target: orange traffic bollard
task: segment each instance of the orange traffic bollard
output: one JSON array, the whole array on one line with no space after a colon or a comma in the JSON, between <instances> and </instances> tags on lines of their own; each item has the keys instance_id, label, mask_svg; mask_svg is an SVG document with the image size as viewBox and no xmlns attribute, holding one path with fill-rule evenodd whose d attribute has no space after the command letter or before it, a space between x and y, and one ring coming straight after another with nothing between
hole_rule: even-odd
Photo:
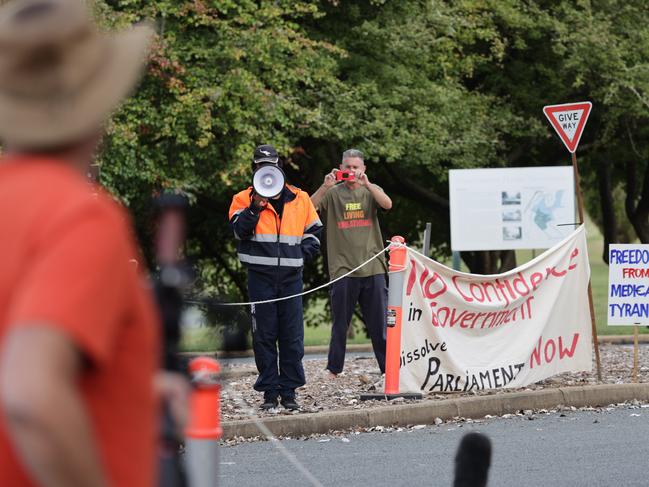
<instances>
[{"instance_id":1,"label":"orange traffic bollard","mask_svg":"<svg viewBox=\"0 0 649 487\"><path fill-rule=\"evenodd\" d=\"M422 395L418 393L399 393L400 358L402 323L402 305L407 253L404 237L394 236L391 240L391 244L389 248L389 280L388 297L386 343L385 384L383 394L361 394L361 400L384 399L393 399L399 397L410 399L421 399Z\"/></svg>"},{"instance_id":2,"label":"orange traffic bollard","mask_svg":"<svg viewBox=\"0 0 649 487\"><path fill-rule=\"evenodd\" d=\"M189 483L190 487L212 487L217 485L219 460L218 449L218 442L222 435L222 430L220 422L220 373L221 369L219 363L214 359L206 357L200 357L190 361L189 370L193 386L193 390L190 399L190 416L188 425L185 431L186 439L186 460Z\"/></svg>"},{"instance_id":3,"label":"orange traffic bollard","mask_svg":"<svg viewBox=\"0 0 649 487\"><path fill-rule=\"evenodd\" d=\"M389 263L390 280L388 294L387 322L385 386L384 394L399 394L399 379L401 336L402 293L404 282L404 275L407 253L404 237L396 236L391 239Z\"/></svg>"}]
</instances>

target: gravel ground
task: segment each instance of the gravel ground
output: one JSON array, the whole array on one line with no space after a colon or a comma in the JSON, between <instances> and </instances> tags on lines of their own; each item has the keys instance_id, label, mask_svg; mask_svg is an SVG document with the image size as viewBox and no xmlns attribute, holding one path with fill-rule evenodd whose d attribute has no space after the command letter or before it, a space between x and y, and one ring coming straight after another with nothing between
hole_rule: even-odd
<instances>
[{"instance_id":1,"label":"gravel ground","mask_svg":"<svg viewBox=\"0 0 649 487\"><path fill-rule=\"evenodd\" d=\"M373 358L358 358L346 361L344 373L333 379L328 378L325 372L326 360L310 360L304 362L307 384L298 390L297 399L301 407L299 411L289 412L280 407L267 412L258 410L264 396L252 388L257 376L255 367L248 366L225 366L225 372L236 371L240 377L225 378L222 396L222 420L227 421L279 415L313 413L336 410L349 410L411 402L399 398L389 402L381 401L359 401L359 395L363 393L383 390L380 372ZM600 354L602 369L602 384L632 383L633 357L633 345L600 344ZM448 394L429 394L424 396L424 402L457 397L482 395L505 394L510 391L533 390L565 386L593 385L598 383L595 364L593 359L593 372L586 372L561 374L522 389L495 390L466 393L457 392ZM641 345L639 351L638 382L646 382L649 378L649 346Z\"/></svg>"}]
</instances>

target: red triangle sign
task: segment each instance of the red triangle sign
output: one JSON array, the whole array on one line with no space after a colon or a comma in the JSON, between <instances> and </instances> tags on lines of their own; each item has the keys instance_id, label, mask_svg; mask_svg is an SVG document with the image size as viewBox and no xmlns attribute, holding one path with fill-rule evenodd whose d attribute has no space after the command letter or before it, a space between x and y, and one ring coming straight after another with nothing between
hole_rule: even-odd
<instances>
[{"instance_id":1,"label":"red triangle sign","mask_svg":"<svg viewBox=\"0 0 649 487\"><path fill-rule=\"evenodd\" d=\"M549 121L566 146L570 153L575 153L592 107L592 102L579 102L574 103L544 106L543 111Z\"/></svg>"}]
</instances>

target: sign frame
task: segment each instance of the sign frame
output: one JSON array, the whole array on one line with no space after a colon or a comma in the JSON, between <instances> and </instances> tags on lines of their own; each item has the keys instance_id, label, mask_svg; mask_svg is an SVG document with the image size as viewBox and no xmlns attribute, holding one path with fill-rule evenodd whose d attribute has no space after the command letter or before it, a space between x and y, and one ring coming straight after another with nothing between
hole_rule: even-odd
<instances>
[{"instance_id":1,"label":"sign frame","mask_svg":"<svg viewBox=\"0 0 649 487\"><path fill-rule=\"evenodd\" d=\"M607 291L607 326L624 326L649 325L649 313L645 313L649 307L649 296L635 295L638 289L649 293L649 244L626 244L610 243L609 248L609 271ZM625 309L633 313L637 312L646 316L630 317L622 316ZM638 254L642 255L643 261L633 260ZM619 311L619 317L614 316Z\"/></svg>"},{"instance_id":2,"label":"sign frame","mask_svg":"<svg viewBox=\"0 0 649 487\"><path fill-rule=\"evenodd\" d=\"M535 167L454 169L449 171L449 209L451 228L451 250L456 251L477 251L531 249L544 249L551 248L570 234L573 229L569 227L574 221L574 213L577 203L574 197L574 175L571 166L533 166ZM556 211L558 220L563 226L553 225L550 233L556 233L541 239L543 231L535 226L530 214L534 206L530 206L534 196L540 204L547 189L553 193L563 192L562 202ZM556 209L547 207L551 215ZM515 228L521 235L511 233Z\"/></svg>"}]
</instances>

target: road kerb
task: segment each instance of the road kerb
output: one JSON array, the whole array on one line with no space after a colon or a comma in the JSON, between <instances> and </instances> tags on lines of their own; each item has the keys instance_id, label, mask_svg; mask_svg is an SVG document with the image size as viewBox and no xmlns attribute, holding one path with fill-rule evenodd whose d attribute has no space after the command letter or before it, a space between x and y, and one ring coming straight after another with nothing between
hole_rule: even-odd
<instances>
[{"instance_id":1,"label":"road kerb","mask_svg":"<svg viewBox=\"0 0 649 487\"><path fill-rule=\"evenodd\" d=\"M345 410L317 413L295 414L288 416L266 417L261 420L274 435L295 437L339 431L357 427L365 428L377 426L402 426L418 424L433 424L436 418L446 420L458 417L478 419L490 415L496 416L515 413L524 410L552 409L558 406L595 407L621 403L636 399L643 402L649 402L649 383L645 384L611 384L544 389L539 391L501 392L491 395L422 402L413 404L388 405L354 410ZM253 419L223 422L223 439L238 437L250 438L262 435Z\"/></svg>"}]
</instances>

